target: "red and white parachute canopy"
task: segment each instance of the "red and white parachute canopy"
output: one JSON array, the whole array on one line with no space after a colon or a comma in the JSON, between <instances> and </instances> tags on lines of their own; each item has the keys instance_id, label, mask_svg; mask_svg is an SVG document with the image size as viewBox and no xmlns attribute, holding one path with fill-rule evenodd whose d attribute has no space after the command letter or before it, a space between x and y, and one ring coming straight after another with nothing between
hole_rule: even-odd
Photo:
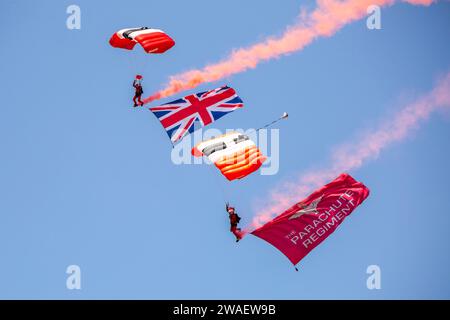
<instances>
[{"instance_id":1,"label":"red and white parachute canopy","mask_svg":"<svg viewBox=\"0 0 450 320\"><path fill-rule=\"evenodd\" d=\"M120 30L114 34L111 38L109 42L113 47L131 50L133 49L136 43L139 43L147 53L163 53L173 47L175 44L174 40L163 31L158 29L153 29L145 27L140 28L129 28Z\"/></svg>"},{"instance_id":2,"label":"red and white parachute canopy","mask_svg":"<svg viewBox=\"0 0 450 320\"><path fill-rule=\"evenodd\" d=\"M232 132L200 143L192 149L192 154L197 157L204 155L208 157L210 161L214 163L224 176L229 180L241 179L255 171L258 170L266 158L260 151L252 140L250 140L248 136L237 132Z\"/></svg>"}]
</instances>

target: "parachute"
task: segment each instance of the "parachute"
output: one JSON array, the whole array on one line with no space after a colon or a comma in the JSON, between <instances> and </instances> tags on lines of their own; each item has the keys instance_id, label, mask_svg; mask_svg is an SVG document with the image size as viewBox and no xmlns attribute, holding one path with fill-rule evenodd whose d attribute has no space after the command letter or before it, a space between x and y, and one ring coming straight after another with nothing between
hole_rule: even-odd
<instances>
[{"instance_id":1,"label":"parachute","mask_svg":"<svg viewBox=\"0 0 450 320\"><path fill-rule=\"evenodd\" d=\"M109 42L112 47L132 50L137 43L139 43L147 53L163 53L172 48L175 44L174 40L163 31L158 29L153 29L146 27L140 28L129 28L120 30L111 37Z\"/></svg>"},{"instance_id":2,"label":"parachute","mask_svg":"<svg viewBox=\"0 0 450 320\"><path fill-rule=\"evenodd\" d=\"M267 159L260 151L252 140L250 140L248 136L237 132L232 132L200 143L192 149L192 154L197 157L207 156L210 161L214 163L224 176L230 181L243 178L260 168L263 162Z\"/></svg>"}]
</instances>

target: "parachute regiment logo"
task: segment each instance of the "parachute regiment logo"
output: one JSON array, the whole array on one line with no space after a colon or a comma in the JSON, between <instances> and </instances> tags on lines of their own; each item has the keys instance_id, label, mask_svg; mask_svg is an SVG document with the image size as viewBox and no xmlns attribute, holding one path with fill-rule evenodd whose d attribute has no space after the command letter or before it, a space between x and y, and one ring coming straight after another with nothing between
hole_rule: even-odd
<instances>
[{"instance_id":1,"label":"parachute regiment logo","mask_svg":"<svg viewBox=\"0 0 450 320\"><path fill-rule=\"evenodd\" d=\"M317 207L324 195L321 196L313 201L307 206L303 204L298 204L299 210L294 213L289 219L290 220L298 218L303 215L306 214L312 214L316 215L320 212L317 211Z\"/></svg>"}]
</instances>

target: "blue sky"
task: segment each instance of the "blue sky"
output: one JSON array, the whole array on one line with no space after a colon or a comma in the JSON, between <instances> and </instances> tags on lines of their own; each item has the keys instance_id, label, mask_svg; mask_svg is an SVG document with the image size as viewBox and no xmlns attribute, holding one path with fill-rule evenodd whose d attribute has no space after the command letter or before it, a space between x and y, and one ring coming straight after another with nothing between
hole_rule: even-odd
<instances>
[{"instance_id":1,"label":"blue sky","mask_svg":"<svg viewBox=\"0 0 450 320\"><path fill-rule=\"evenodd\" d=\"M145 96L162 87L170 75L222 59L234 48L249 45L281 31L296 19L301 5L315 6L313 1L226 1L134 1L132 6L104 1L75 1L81 7L81 30L66 29L66 9L73 1L6 1L0 3L0 25L5 32L0 53L1 114L0 119L1 152L0 163L0 298L32 298L89 299L96 298L155 299L285 299L336 298L371 299L450 298L450 243L449 152L450 122L448 115L435 114L401 144L396 144L352 175L371 189L371 195L334 234L301 262L297 273L284 256L262 240L249 235L238 245L234 242L223 206L224 195L236 205L245 222L253 217L252 204L263 198L279 183L315 166L326 166L331 148L355 137L400 107L402 101L429 90L437 76L448 71L450 64L450 3L442 2L427 8L400 4L382 10L382 30L367 30L364 19L348 26L330 38L318 40L301 52L262 64L255 69L197 89L209 89L225 83L236 88L246 106L214 124L217 129L257 127L288 111L291 119L280 125L280 172L275 176L254 175L233 185L227 185L215 170L204 165L173 166L170 156L171 146L166 134L150 112L131 108L131 81L136 73L143 73ZM117 29L144 25L164 29L176 40L176 46L164 55L150 56L139 50L128 52L109 47L108 39ZM67 290L65 269L73 263L82 267L82 290ZM382 290L366 289L366 267L372 264L381 266Z\"/></svg>"}]
</instances>

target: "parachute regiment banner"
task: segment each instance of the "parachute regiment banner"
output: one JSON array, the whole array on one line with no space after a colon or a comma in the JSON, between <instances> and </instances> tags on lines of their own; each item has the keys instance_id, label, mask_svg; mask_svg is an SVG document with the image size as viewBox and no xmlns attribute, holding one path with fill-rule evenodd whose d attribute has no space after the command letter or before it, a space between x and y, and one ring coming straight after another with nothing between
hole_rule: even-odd
<instances>
[{"instance_id":1,"label":"parachute regiment banner","mask_svg":"<svg viewBox=\"0 0 450 320\"><path fill-rule=\"evenodd\" d=\"M252 234L270 243L282 252L295 265L324 240L343 222L345 218L351 214L355 208L361 204L369 195L369 189L363 184L357 181L348 174L341 174L338 178L318 190L314 192L305 199L299 202L268 223L253 231Z\"/></svg>"}]
</instances>

